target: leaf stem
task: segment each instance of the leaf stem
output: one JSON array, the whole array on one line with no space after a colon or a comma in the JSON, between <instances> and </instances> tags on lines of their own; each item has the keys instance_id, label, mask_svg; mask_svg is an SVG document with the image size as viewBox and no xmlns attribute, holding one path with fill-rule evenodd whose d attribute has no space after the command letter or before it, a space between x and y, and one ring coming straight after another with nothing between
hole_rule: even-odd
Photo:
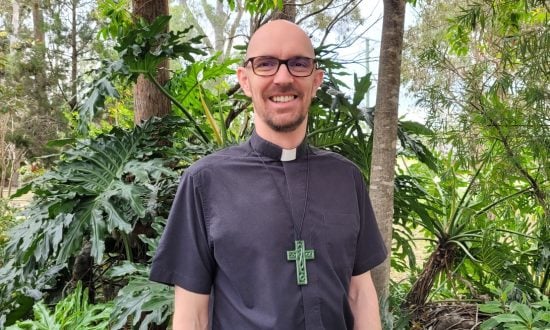
<instances>
[{"instance_id":1,"label":"leaf stem","mask_svg":"<svg viewBox=\"0 0 550 330\"><path fill-rule=\"evenodd\" d=\"M192 123L203 140L203 142L208 143L210 139L206 135L202 130L199 125L194 119L192 115L184 108L182 104L169 93L155 78L152 73L148 72L146 74L149 80L153 82L158 89L166 96L180 109L181 109L184 114Z\"/></svg>"},{"instance_id":2,"label":"leaf stem","mask_svg":"<svg viewBox=\"0 0 550 330\"><path fill-rule=\"evenodd\" d=\"M128 240L128 236L126 233L122 232L121 233L121 234L123 242L125 249L127 261L134 262L133 257L132 251Z\"/></svg>"}]
</instances>

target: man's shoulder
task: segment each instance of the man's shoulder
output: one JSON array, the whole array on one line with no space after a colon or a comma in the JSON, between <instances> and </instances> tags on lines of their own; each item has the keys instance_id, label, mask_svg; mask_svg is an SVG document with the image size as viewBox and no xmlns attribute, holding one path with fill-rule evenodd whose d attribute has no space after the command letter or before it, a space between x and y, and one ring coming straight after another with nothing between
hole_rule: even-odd
<instances>
[{"instance_id":1,"label":"man's shoulder","mask_svg":"<svg viewBox=\"0 0 550 330\"><path fill-rule=\"evenodd\" d=\"M229 146L214 152L201 158L193 163L185 172L189 175L195 175L209 169L212 170L226 166L232 163L236 160L247 156L251 152L246 148L245 143L243 143Z\"/></svg>"},{"instance_id":2,"label":"man's shoulder","mask_svg":"<svg viewBox=\"0 0 550 330\"><path fill-rule=\"evenodd\" d=\"M358 169L357 165L353 162L344 156L335 152L317 148L314 147L313 150L314 157L322 161L332 162L336 165L339 165L344 167L348 167L351 169Z\"/></svg>"}]
</instances>

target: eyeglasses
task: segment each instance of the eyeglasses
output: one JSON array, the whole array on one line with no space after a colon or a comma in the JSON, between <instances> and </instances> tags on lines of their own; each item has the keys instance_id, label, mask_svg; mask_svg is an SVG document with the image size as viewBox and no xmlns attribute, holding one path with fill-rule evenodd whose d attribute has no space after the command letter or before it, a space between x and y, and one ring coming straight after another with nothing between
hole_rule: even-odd
<instances>
[{"instance_id":1,"label":"eyeglasses","mask_svg":"<svg viewBox=\"0 0 550 330\"><path fill-rule=\"evenodd\" d=\"M285 64L290 74L296 77L306 77L311 75L316 67L316 60L312 58L298 56L283 60L274 57L266 56L250 57L244 62L244 66L251 62L252 69L255 74L259 76L272 76L276 74L282 64Z\"/></svg>"}]
</instances>

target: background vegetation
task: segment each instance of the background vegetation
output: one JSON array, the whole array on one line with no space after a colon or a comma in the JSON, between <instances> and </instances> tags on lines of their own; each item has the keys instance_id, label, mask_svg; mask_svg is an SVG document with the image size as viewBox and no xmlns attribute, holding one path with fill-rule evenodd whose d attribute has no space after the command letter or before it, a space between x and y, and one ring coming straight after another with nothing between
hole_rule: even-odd
<instances>
[{"instance_id":1,"label":"background vegetation","mask_svg":"<svg viewBox=\"0 0 550 330\"><path fill-rule=\"evenodd\" d=\"M159 1L149 8L146 1L0 0L0 181L5 188L0 197L0 328L23 329L167 328L172 310L172 288L148 281L149 264L159 241L181 172L195 160L218 149L245 140L253 128L250 101L241 93L233 72L241 61L248 36L262 23L277 17L299 22L312 36L326 78L312 106L307 138L313 145L341 153L359 165L367 182L372 182L371 161L378 151L374 147L375 117L382 118L381 90L375 108L365 107L364 96L382 77L349 74L338 50L358 43L371 22L363 23L362 1L327 0L290 3L279 1ZM390 212L391 267L402 275L389 280L389 295L382 294L384 328L487 329L542 329L550 327L550 200L549 9L545 0L427 0L410 3L419 16L403 37L403 61L400 67L403 85L427 115L423 123L395 119L396 132L381 138L396 141L396 151L385 155L397 161ZM16 210L6 197L21 187L13 197L32 192L32 202ZM398 0L387 0L384 20L399 13L390 11ZM376 282L381 293L385 284Z\"/></svg>"}]
</instances>

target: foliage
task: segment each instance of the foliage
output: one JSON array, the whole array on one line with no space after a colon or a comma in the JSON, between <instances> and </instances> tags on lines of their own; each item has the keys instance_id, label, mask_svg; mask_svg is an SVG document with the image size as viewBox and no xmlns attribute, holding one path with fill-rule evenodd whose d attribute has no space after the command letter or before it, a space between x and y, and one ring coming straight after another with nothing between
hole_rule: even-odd
<instances>
[{"instance_id":1,"label":"foliage","mask_svg":"<svg viewBox=\"0 0 550 330\"><path fill-rule=\"evenodd\" d=\"M115 43L115 52L96 69L87 90L77 118L84 133L104 110L115 106L123 88L143 74L153 81L157 63L169 57L183 67L174 71L170 82L166 86L156 85L176 104L174 114L186 119L154 120L130 131L108 125L92 135L68 145L54 168L28 186L36 195L33 203L24 213L28 220L14 230L5 250L5 264L0 270L0 326L12 324L29 313L33 305L44 310L36 301L54 302L62 287L74 283L75 260L82 255L82 247L89 243L91 247L93 284L98 299L111 300L106 286L112 285L121 288L115 298L110 320L112 328L133 327L147 328L153 324L165 324L172 312L173 293L169 287L147 281L150 259L156 248L177 182L178 172L197 158L211 152L215 148L241 141L253 127L246 112L251 103L229 85L227 77L236 61L217 54L203 60L194 60L203 53L201 38L190 38L192 29L166 33L169 17L160 17L151 24L132 20L126 9L127 1L108 1L100 2L100 9L110 20L100 32L105 44ZM315 100L311 112L308 138L313 145L339 152L354 161L368 179L370 162L373 110L360 107L363 96L371 87L371 76L354 76L354 95L349 99L341 91L344 86L338 75L341 65L328 59L332 54L329 46L323 44L316 51L328 76ZM416 215L439 214L433 205L423 202L433 197L422 181L407 173L401 173L396 182L396 217L403 223L410 223ZM423 142L434 133L417 123L402 122L399 128L400 156L417 158L435 172L439 167L437 160ZM410 227L394 235L403 256L414 257L408 239ZM270 6L271 2L249 1L249 5Z\"/></svg>"},{"instance_id":2,"label":"foliage","mask_svg":"<svg viewBox=\"0 0 550 330\"><path fill-rule=\"evenodd\" d=\"M340 89L344 86L329 73L329 78L323 84L317 94L310 112L311 119L308 123L308 140L317 147L330 149L344 155L358 165L367 179L369 172L370 156L372 148L371 134L373 126L373 109L365 109L360 106L366 91L371 87L371 78L370 74L363 77L354 76L353 96L349 100ZM417 123L403 121L399 123L398 133L401 154L417 157L431 168L436 169L436 160L428 149L423 144L420 137L432 134L429 130ZM325 65L331 65L330 61L324 60Z\"/></svg>"},{"instance_id":3,"label":"foliage","mask_svg":"<svg viewBox=\"0 0 550 330\"><path fill-rule=\"evenodd\" d=\"M267 1L249 0L245 0L244 6L247 11L251 13L258 13L265 14L269 11L276 8L281 9L283 6L283 1L277 0ZM231 9L234 10L236 5L235 0L227 0L228 3Z\"/></svg>"},{"instance_id":4,"label":"foliage","mask_svg":"<svg viewBox=\"0 0 550 330\"><path fill-rule=\"evenodd\" d=\"M126 323L128 319L132 319L132 326L139 325L140 329L147 329L152 323L159 324L165 323L173 312L173 288L160 283L152 283L148 278L150 271L150 267L129 262L125 262L112 268L107 275L114 279L128 279L128 284L120 290L117 297L114 301L115 309L111 317L112 329L119 329ZM148 254L151 258L157 249L160 238L165 225L164 219L160 218L156 218L152 226L157 235L151 239L141 234L140 238L147 246L148 250Z\"/></svg>"},{"instance_id":5,"label":"foliage","mask_svg":"<svg viewBox=\"0 0 550 330\"><path fill-rule=\"evenodd\" d=\"M7 231L14 226L17 222L15 216L15 208L11 207L8 200L0 197L0 247L4 245L8 239L7 235Z\"/></svg>"},{"instance_id":6,"label":"foliage","mask_svg":"<svg viewBox=\"0 0 550 330\"><path fill-rule=\"evenodd\" d=\"M93 38L95 24L91 15L94 6L79 0L70 1L46 1L36 6L24 1L2 1L0 27L0 63L0 101L2 112L11 114L12 138L18 149L26 152L25 160L35 157L40 157L57 151L46 145L47 141L69 134L63 113L75 103L78 82L76 78L78 73L87 69L87 62L82 61L82 57L94 58L97 44ZM68 15L74 8L76 17ZM47 163L48 159L42 161Z\"/></svg>"},{"instance_id":7,"label":"foliage","mask_svg":"<svg viewBox=\"0 0 550 330\"><path fill-rule=\"evenodd\" d=\"M548 296L538 293L536 301L525 301L521 302L513 300L509 301L509 294L513 291L514 287L513 283L508 283L503 290L496 290L496 296L501 299L484 303L479 305L479 310L484 313L495 315L481 324L480 329L542 329L548 329L550 326L550 304Z\"/></svg>"},{"instance_id":8,"label":"foliage","mask_svg":"<svg viewBox=\"0 0 550 330\"><path fill-rule=\"evenodd\" d=\"M230 134L227 129L230 123L226 119L234 110L234 102L230 102L231 96L225 93L228 87L226 82L220 78L227 77L235 72L230 67L237 63L237 59L220 59L221 54L218 53L210 57L190 64L184 68L175 71L169 85L169 90L175 99L196 118L204 118L207 125L203 125L204 131L208 133L218 145L223 146L229 141L234 141L227 135ZM179 108L174 111L179 115L183 115Z\"/></svg>"},{"instance_id":9,"label":"foliage","mask_svg":"<svg viewBox=\"0 0 550 330\"><path fill-rule=\"evenodd\" d=\"M63 299L56 303L53 314L51 312L43 301L39 301L33 306L34 320L18 321L15 325L7 327L6 330L27 329L61 330L65 329L84 330L102 330L107 328L109 323L109 318L113 309L112 303L96 304L89 304L88 290L82 288L82 284L79 282L74 291Z\"/></svg>"},{"instance_id":10,"label":"foliage","mask_svg":"<svg viewBox=\"0 0 550 330\"><path fill-rule=\"evenodd\" d=\"M503 214L509 210L517 210L517 205L529 199L530 187L509 192L507 196L499 196L497 192L485 193L481 190L479 182L491 175L490 157L473 172L461 169L457 162L452 161L452 153L445 162L445 170L437 175L417 164L408 165L411 177L420 178L425 195L419 204L425 204L425 208L411 207L417 215L414 224L420 226L433 246L421 272L414 278L414 283L404 302L405 306L413 309L424 304L429 296L436 297L464 296L475 297L491 294L490 288L504 280L519 281L518 291L529 297L533 295L537 286L537 271L526 266L536 263L537 252L533 247L541 243L537 237L525 234L529 231L506 218L496 219L495 214Z\"/></svg>"},{"instance_id":11,"label":"foliage","mask_svg":"<svg viewBox=\"0 0 550 330\"><path fill-rule=\"evenodd\" d=\"M498 275L517 283L524 292L533 292L534 286L547 295L550 290L550 240L549 229L550 201L548 139L550 135L548 123L548 52L550 32L548 21L548 8L543 1L533 0L511 1L489 0L473 0L466 3L458 1L429 1L423 5L420 24L408 32L409 47L405 55L408 80L412 82L410 89L420 99L419 103L430 112L430 124L440 138L433 144L446 151L452 145L455 161L465 168L478 167L488 153L492 154L491 160L476 186L478 200L503 200L499 205L475 217L476 226L488 229L482 233L480 245L475 248L479 262L466 260L461 265L461 275L480 291L487 291L487 285L495 282ZM498 231L505 228L509 233Z\"/></svg>"},{"instance_id":12,"label":"foliage","mask_svg":"<svg viewBox=\"0 0 550 330\"><path fill-rule=\"evenodd\" d=\"M178 129L185 129L185 124L178 120L168 118L163 121L153 120L128 132L116 128L108 134L102 135L93 140L86 139L78 141L75 146L62 154L56 167L18 192L23 193L32 188L35 197L31 205L23 213L27 220L13 229L10 234L11 239L5 246L5 264L0 270L0 298L2 314L9 324L14 320L15 314L24 314L28 304L20 304L16 300L40 299L45 290L56 291L55 277L64 275L58 271L71 266L85 241L91 242L91 255L99 266L104 259L106 243L116 237L120 240L122 250L110 248L108 252L130 260L138 260L143 257L135 253L135 244L129 234L137 226L145 226L153 220L153 215L165 216L179 175L166 165L173 166L186 159L176 155L173 149L159 145L159 140L169 137Z\"/></svg>"},{"instance_id":13,"label":"foliage","mask_svg":"<svg viewBox=\"0 0 550 330\"><path fill-rule=\"evenodd\" d=\"M171 97L154 78L158 64L167 58L176 58L180 57L190 62L194 61L193 54L206 54L194 46L200 42L201 36L185 40L185 36L191 28L190 27L183 31L171 31L167 32L170 16L159 16L150 24L143 19L132 25L125 21L123 23L113 20L110 27L105 28L109 31L114 30L118 32L116 49L120 59L113 61L105 61L100 69L96 70L96 77L92 85L85 94L85 100L79 110L79 117L80 121L79 128L83 134L87 132L89 124L100 110L104 108L107 98L119 98L119 94L115 87L114 82L118 79L127 82L135 82L139 75L143 74L154 83L169 97ZM180 107L189 120L197 126L198 132L203 133L195 122L194 118L184 108ZM201 134L202 138L206 139L205 135ZM174 103L179 106L179 102Z\"/></svg>"}]
</instances>

